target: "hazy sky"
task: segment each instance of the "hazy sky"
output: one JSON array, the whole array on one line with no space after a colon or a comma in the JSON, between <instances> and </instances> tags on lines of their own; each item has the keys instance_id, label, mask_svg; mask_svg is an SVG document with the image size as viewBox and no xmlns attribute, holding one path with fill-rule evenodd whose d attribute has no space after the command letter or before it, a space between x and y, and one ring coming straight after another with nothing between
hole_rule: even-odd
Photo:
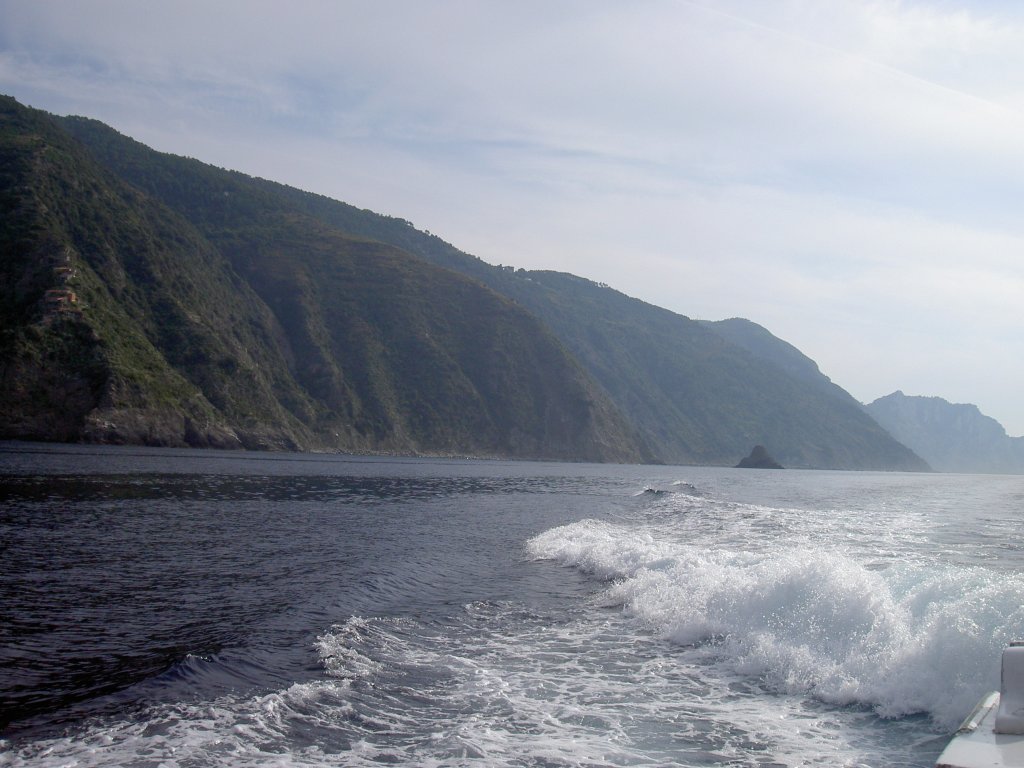
<instances>
[{"instance_id":1,"label":"hazy sky","mask_svg":"<svg viewBox=\"0 0 1024 768\"><path fill-rule=\"evenodd\" d=\"M414 222L488 262L573 272L700 320L745 316L799 347L839 384L865 403L895 390L977 404L1015 435L1024 435L1024 9L1019 2L850 0L531 0L274 2L0 1L0 91L48 112L93 116L156 148L284 182Z\"/></svg>"}]
</instances>

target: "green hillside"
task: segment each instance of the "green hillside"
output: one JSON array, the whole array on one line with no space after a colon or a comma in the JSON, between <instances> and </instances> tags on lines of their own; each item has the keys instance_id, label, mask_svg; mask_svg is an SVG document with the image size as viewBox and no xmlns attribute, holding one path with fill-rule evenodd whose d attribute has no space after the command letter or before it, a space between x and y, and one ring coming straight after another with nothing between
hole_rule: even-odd
<instances>
[{"instance_id":1,"label":"green hillside","mask_svg":"<svg viewBox=\"0 0 1024 768\"><path fill-rule=\"evenodd\" d=\"M353 238L298 212L277 208L258 194L219 195L226 212L198 203L194 222L145 190L114 175L48 115L0 100L3 226L0 234L3 322L0 332L0 374L9 395L0 411L0 436L17 438L415 453L468 453L498 456L630 461L644 458L631 429L555 338L534 317L478 283L381 243ZM238 212L236 199L250 207Z\"/></svg>"},{"instance_id":2,"label":"green hillside","mask_svg":"<svg viewBox=\"0 0 1024 768\"><path fill-rule=\"evenodd\" d=\"M609 288L564 273L530 272L520 276L516 298L546 321L600 382L627 416L642 428L664 460L685 463L734 464L756 445L767 445L772 455L787 467L924 470L927 465L878 426L851 396L837 387L825 391L818 382L791 373L776 361L763 357L688 318L631 298Z\"/></svg>"},{"instance_id":3,"label":"green hillside","mask_svg":"<svg viewBox=\"0 0 1024 768\"><path fill-rule=\"evenodd\" d=\"M96 439L261 446L734 465L758 443L789 467L925 469L924 463L877 425L854 400L796 350L749 321L697 322L572 275L493 266L396 217L384 216L306 192L152 150L92 119L52 117L22 108L9 99L4 102L4 150L23 163L5 181L5 201L17 200L19 223L3 235L19 246L3 254L10 285L23 285L23 312L5 321L3 374L26 394L7 408L0 434L53 439ZM84 265L75 279L89 309L44 323L43 292L53 286L53 266L39 267L45 241ZM59 406L50 377L74 370L75 408ZM179 428L174 438L138 433L159 412ZM97 337L90 345L53 345L52 336L75 332ZM97 351L84 362L67 359L71 349ZM52 204L28 205L47 188ZM51 163L57 154L75 159L71 166ZM67 422L58 436L50 421Z\"/></svg>"}]
</instances>

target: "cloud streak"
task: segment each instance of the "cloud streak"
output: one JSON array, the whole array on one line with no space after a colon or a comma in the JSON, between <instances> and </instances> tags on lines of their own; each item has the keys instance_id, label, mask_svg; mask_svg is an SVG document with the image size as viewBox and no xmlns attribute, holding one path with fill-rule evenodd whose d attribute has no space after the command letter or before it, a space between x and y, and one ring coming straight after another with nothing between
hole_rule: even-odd
<instances>
[{"instance_id":1,"label":"cloud streak","mask_svg":"<svg viewBox=\"0 0 1024 768\"><path fill-rule=\"evenodd\" d=\"M895 389L977 403L1016 434L1024 433L1024 409L1017 395L1024 371L1017 305L1024 289L1024 228L1016 209L1024 191L1024 93L1007 73L1024 71L1024 18L1009 4L840 0L833 3L676 0L422 3L388 0L344 3L304 2L284 10L274 3L0 3L0 89L44 110L92 115L153 146L282 181L411 220L491 262L572 271L687 315L712 319L740 314L763 324L819 361L827 374L865 401Z\"/></svg>"}]
</instances>

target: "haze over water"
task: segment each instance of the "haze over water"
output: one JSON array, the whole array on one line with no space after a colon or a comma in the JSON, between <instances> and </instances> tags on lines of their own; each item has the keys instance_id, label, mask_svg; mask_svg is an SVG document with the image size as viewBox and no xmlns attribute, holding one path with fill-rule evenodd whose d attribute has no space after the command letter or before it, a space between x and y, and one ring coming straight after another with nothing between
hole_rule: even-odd
<instances>
[{"instance_id":1,"label":"haze over water","mask_svg":"<svg viewBox=\"0 0 1024 768\"><path fill-rule=\"evenodd\" d=\"M556 765L931 766L950 733L983 693L998 686L998 655L1007 641L1024 636L1021 532L1024 477L783 471L338 457L7 444L0 449L0 678L0 765Z\"/></svg>"}]
</instances>

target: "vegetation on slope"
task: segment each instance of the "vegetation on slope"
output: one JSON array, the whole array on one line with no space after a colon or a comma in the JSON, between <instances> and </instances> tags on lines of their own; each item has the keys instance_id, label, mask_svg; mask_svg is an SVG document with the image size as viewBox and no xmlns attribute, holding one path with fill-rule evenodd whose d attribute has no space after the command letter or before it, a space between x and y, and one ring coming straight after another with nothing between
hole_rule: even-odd
<instances>
[{"instance_id":1,"label":"vegetation on slope","mask_svg":"<svg viewBox=\"0 0 1024 768\"><path fill-rule=\"evenodd\" d=\"M342 231L388 243L480 281L534 313L552 330L641 432L655 458L665 462L731 464L757 442L766 443L789 466L926 470L926 464L879 427L850 395L823 376L812 361L756 324L741 320L701 323L647 304L581 278L549 272L533 272L489 265L398 218L385 216L271 182L230 174L239 187L250 185L269 208L284 206L300 211ZM176 169L181 173L215 174L215 168L190 168L184 160Z\"/></svg>"},{"instance_id":2,"label":"vegetation on slope","mask_svg":"<svg viewBox=\"0 0 1024 768\"><path fill-rule=\"evenodd\" d=\"M733 464L755 444L764 444L789 467L923 469L923 462L877 426L852 399L795 349L748 321L698 323L575 276L488 265L406 222L280 185L152 150L97 122L82 118L53 118L4 101L3 150L13 158L2 199L17 221L3 231L5 284L22 286L3 327L3 376L25 395L0 415L2 434L24 436L308 448ZM74 286L90 309L49 321L43 298L54 273L41 271L42 252L70 253L78 269ZM45 422L53 413L76 414L61 432ZM70 379L58 387L47 375Z\"/></svg>"},{"instance_id":3,"label":"vegetation on slope","mask_svg":"<svg viewBox=\"0 0 1024 768\"><path fill-rule=\"evenodd\" d=\"M218 195L220 209L203 198L204 188L171 170L161 179L194 205L178 209L97 164L93 156L46 115L3 100L4 225L0 234L4 296L2 377L18 396L0 414L0 431L6 437L417 452L628 461L642 458L626 424L560 345L535 319L480 284L379 243L353 239L302 214L266 204L260 194ZM47 291L64 291L65 306L57 313L47 303ZM84 124L128 143L103 126Z\"/></svg>"},{"instance_id":4,"label":"vegetation on slope","mask_svg":"<svg viewBox=\"0 0 1024 768\"><path fill-rule=\"evenodd\" d=\"M820 373L816 364L793 347L749 320L735 319L711 323L695 321L624 295L608 287L571 275L490 265L399 218L384 216L321 196L264 180L250 179L262 192L277 195L279 200L344 231L393 244L434 263L470 276L520 304L541 318L607 392L613 402L641 432L654 456L664 462L732 464L758 442L768 445L787 466L820 468L928 470L927 464L879 426L849 394Z\"/></svg>"}]
</instances>

